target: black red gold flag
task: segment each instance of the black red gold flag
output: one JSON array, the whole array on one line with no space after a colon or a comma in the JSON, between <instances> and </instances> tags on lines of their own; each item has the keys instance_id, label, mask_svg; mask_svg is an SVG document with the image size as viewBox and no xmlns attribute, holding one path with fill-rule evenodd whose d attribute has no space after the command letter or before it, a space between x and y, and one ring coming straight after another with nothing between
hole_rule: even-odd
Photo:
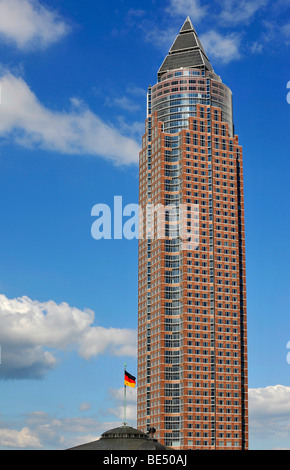
<instances>
[{"instance_id":1,"label":"black red gold flag","mask_svg":"<svg viewBox=\"0 0 290 470\"><path fill-rule=\"evenodd\" d=\"M129 374L125 369L124 382L124 384L127 386L134 388L136 384L136 379L133 375Z\"/></svg>"}]
</instances>

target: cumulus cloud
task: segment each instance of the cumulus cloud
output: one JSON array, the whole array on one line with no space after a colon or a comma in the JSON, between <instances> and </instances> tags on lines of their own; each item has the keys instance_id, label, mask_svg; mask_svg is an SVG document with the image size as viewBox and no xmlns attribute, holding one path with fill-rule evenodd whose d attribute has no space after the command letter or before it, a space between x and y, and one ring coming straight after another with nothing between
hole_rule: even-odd
<instances>
[{"instance_id":1,"label":"cumulus cloud","mask_svg":"<svg viewBox=\"0 0 290 470\"><path fill-rule=\"evenodd\" d=\"M139 146L133 138L122 135L119 130L112 125L104 122L85 105L77 99L71 99L71 108L67 111L53 111L42 105L23 79L14 75L8 71L3 71L0 81L1 93L0 120L0 136L14 141L22 146L58 152L63 154L78 155L84 154L103 157L118 164L129 164L138 162Z\"/></svg>"},{"instance_id":2,"label":"cumulus cloud","mask_svg":"<svg viewBox=\"0 0 290 470\"><path fill-rule=\"evenodd\" d=\"M290 387L285 386L281 385L276 385L274 386L269 386L264 388L250 389L249 392L249 397L252 415L252 416L256 418L261 417L265 419L274 417L276 418L280 416L286 417L290 418ZM290 428L290 422L289 425Z\"/></svg>"},{"instance_id":3,"label":"cumulus cloud","mask_svg":"<svg viewBox=\"0 0 290 470\"><path fill-rule=\"evenodd\" d=\"M45 48L57 42L68 33L70 28L66 22L59 16L57 12L50 10L43 6L36 0L0 0L0 37L12 43L22 50L34 48Z\"/></svg>"},{"instance_id":4,"label":"cumulus cloud","mask_svg":"<svg viewBox=\"0 0 290 470\"><path fill-rule=\"evenodd\" d=\"M49 447L64 449L97 439L106 430L119 426L124 417L123 400L124 388L120 388L109 390L108 403L112 400L112 407L102 411L102 417L110 415L117 416L116 420L101 422L96 416L84 417L67 417L57 418L45 412L39 411L31 412L23 417L24 422L14 424L14 429L0 422L0 448L17 449L31 448L38 449ZM249 389L249 415L250 449L289 449L290 433L290 386L276 385L253 389ZM136 413L136 389L127 388L127 418L135 427ZM82 403L79 409L84 410L89 408L89 403Z\"/></svg>"},{"instance_id":5,"label":"cumulus cloud","mask_svg":"<svg viewBox=\"0 0 290 470\"><path fill-rule=\"evenodd\" d=\"M38 437L27 427L23 427L21 430L4 428L0 429L0 444L2 448L19 449L28 449L26 448L41 449L43 446Z\"/></svg>"},{"instance_id":6,"label":"cumulus cloud","mask_svg":"<svg viewBox=\"0 0 290 470\"><path fill-rule=\"evenodd\" d=\"M94 416L80 417L64 417L56 419L54 415L41 411L35 411L20 417L18 423L16 420L10 428L0 422L0 448L9 450L28 449L38 450L51 449L66 449L98 439L104 431L111 429L120 425L120 421L115 420L111 421L108 420L104 422Z\"/></svg>"},{"instance_id":7,"label":"cumulus cloud","mask_svg":"<svg viewBox=\"0 0 290 470\"><path fill-rule=\"evenodd\" d=\"M57 365L57 353L69 348L77 351L80 356L86 360L101 354L136 356L136 335L134 330L113 328L105 328L94 325L94 313L89 310L81 310L70 306L66 303L57 304L53 301L41 302L25 297L10 299L0 294L0 321L1 325L0 336L2 359L0 370L0 377L5 379L40 378Z\"/></svg>"},{"instance_id":8,"label":"cumulus cloud","mask_svg":"<svg viewBox=\"0 0 290 470\"><path fill-rule=\"evenodd\" d=\"M227 35L221 34L213 30L210 30L199 37L210 59L217 59L221 62L226 63L240 58L240 54L239 50L241 38L238 34L229 34Z\"/></svg>"},{"instance_id":9,"label":"cumulus cloud","mask_svg":"<svg viewBox=\"0 0 290 470\"><path fill-rule=\"evenodd\" d=\"M276 385L274 386L268 386L264 388L249 389L249 403L250 439L250 443L252 443L252 448L263 449L289 448L290 434L290 386Z\"/></svg>"}]
</instances>

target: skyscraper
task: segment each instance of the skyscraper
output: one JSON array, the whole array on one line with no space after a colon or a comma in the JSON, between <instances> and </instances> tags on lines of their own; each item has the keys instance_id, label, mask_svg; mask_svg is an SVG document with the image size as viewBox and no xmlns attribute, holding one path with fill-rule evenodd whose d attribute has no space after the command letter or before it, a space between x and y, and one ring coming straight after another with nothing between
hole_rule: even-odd
<instances>
[{"instance_id":1,"label":"skyscraper","mask_svg":"<svg viewBox=\"0 0 290 470\"><path fill-rule=\"evenodd\" d=\"M158 72L156 85L148 88L147 117L139 160L140 167L139 192L140 218L138 316L138 386L137 427L145 432L150 425L157 429L156 436L161 443L177 449L248 449L247 354L245 251L242 148L234 129L231 91L214 71L189 17L188 16Z\"/></svg>"}]
</instances>

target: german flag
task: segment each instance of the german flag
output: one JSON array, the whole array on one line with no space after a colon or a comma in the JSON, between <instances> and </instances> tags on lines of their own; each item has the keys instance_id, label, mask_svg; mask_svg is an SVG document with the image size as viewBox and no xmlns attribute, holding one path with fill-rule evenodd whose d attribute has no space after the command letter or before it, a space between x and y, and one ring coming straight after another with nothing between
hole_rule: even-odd
<instances>
[{"instance_id":1,"label":"german flag","mask_svg":"<svg viewBox=\"0 0 290 470\"><path fill-rule=\"evenodd\" d=\"M127 386L134 388L136 384L136 378L130 374L125 370L124 380L124 384Z\"/></svg>"}]
</instances>

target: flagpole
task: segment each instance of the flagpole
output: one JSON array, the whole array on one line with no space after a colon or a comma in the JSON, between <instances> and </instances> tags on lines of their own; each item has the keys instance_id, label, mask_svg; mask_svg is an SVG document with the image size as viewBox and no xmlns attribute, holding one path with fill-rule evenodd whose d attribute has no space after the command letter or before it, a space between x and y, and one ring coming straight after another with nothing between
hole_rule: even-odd
<instances>
[{"instance_id":1,"label":"flagpole","mask_svg":"<svg viewBox=\"0 0 290 470\"><path fill-rule=\"evenodd\" d=\"M126 426L126 385L124 380L124 426ZM126 366L126 362L124 365L124 375L125 377Z\"/></svg>"}]
</instances>

